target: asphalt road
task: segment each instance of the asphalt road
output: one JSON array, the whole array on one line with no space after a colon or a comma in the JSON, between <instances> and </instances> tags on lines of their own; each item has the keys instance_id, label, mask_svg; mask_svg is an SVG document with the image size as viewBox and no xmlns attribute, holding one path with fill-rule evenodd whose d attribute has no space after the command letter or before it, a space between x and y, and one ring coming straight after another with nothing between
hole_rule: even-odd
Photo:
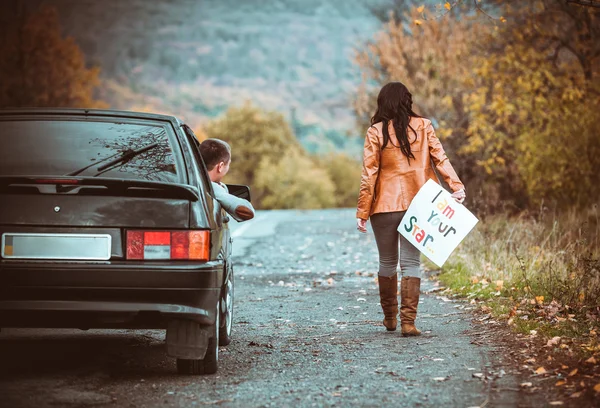
<instances>
[{"instance_id":1,"label":"asphalt road","mask_svg":"<svg viewBox=\"0 0 600 408\"><path fill-rule=\"evenodd\" d=\"M208 376L178 376L174 360L165 356L164 331L54 330L27 330L3 329L0 335L0 407L193 407L211 405L226 407L293 407L332 406L382 407L398 406L447 407L514 407L543 406L547 403L541 396L521 391L519 385L523 380L516 370L503 362L503 344L481 344L476 335L494 328L473 321L470 304L452 301L432 294L422 296L417 324L425 335L415 338L402 338L399 332L386 332L381 324L382 316L376 283L377 254L372 234L361 235L356 231L353 210L259 212L255 220L231 226L234 239L236 285L233 342L220 352L220 367L217 374ZM435 289L432 282L425 282L424 291Z\"/></svg>"}]
</instances>

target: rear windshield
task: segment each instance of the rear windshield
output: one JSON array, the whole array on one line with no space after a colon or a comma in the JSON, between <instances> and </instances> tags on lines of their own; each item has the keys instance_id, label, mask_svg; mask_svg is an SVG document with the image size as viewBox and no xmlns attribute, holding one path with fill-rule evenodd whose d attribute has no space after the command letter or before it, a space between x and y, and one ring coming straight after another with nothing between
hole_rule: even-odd
<instances>
[{"instance_id":1,"label":"rear windshield","mask_svg":"<svg viewBox=\"0 0 600 408\"><path fill-rule=\"evenodd\" d=\"M77 172L80 177L98 177L168 182L182 182L172 147L173 134L169 137L167 127L153 123L119 123L99 121L53 120L15 120L13 121L0 121L0 176L54 176L73 175ZM105 169L99 170L104 165L124 154L149 146L153 146L125 163L117 163Z\"/></svg>"}]
</instances>

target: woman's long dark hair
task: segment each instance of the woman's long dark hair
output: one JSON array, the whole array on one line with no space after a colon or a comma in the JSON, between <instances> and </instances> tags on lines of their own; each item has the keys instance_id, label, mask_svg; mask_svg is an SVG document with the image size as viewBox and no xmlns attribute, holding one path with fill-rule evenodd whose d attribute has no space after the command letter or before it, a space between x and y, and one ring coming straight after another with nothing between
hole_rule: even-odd
<instances>
[{"instance_id":1,"label":"woman's long dark hair","mask_svg":"<svg viewBox=\"0 0 600 408\"><path fill-rule=\"evenodd\" d=\"M381 122L383 122L383 141L382 150L389 142L396 147L399 147L408 160L415 158L410 149L410 142L408 138L408 129L409 127L416 136L416 132L410 125L410 121L411 117L421 117L412 110L412 96L405 85L400 82L391 82L382 87L377 98L377 108L375 113L371 120L371 125ZM390 142L390 137L388 127L391 120L400 146L397 146Z\"/></svg>"}]
</instances>

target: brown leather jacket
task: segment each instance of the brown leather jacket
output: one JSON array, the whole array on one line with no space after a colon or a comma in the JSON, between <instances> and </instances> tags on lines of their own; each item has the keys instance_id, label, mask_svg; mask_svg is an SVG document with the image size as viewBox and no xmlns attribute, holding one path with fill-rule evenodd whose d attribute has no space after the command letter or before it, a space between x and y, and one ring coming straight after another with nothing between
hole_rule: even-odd
<instances>
[{"instance_id":1,"label":"brown leather jacket","mask_svg":"<svg viewBox=\"0 0 600 408\"><path fill-rule=\"evenodd\" d=\"M449 161L439 140L436 136L430 120L423 118L412 118L410 124L417 133L416 138L414 133L409 129L408 136L411 143L411 150L416 160L410 159L410 164L400 149L394 145L399 146L393 126L389 124L390 141L382 151L381 147L383 143L382 123L377 123L368 129L364 146L363 166L357 210L357 218L366 219L372 214L387 212L405 211L416 194L429 178L438 181L431 164L432 160L438 171L454 192L465 188Z\"/></svg>"}]
</instances>

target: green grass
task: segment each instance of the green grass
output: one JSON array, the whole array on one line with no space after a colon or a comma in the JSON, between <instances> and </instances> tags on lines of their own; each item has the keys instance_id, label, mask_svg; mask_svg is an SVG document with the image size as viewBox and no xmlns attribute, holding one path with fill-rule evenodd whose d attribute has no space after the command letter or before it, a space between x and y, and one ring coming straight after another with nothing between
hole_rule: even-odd
<instances>
[{"instance_id":1,"label":"green grass","mask_svg":"<svg viewBox=\"0 0 600 408\"><path fill-rule=\"evenodd\" d=\"M600 231L596 209L586 211L572 211L550 218L521 216L513 219L497 216L482 221L457 249L439 272L438 278L451 294L457 297L476 300L478 307L500 321L506 321L518 333L530 334L532 330L545 337L559 336L596 344L597 337L592 330L600 331L598 308L600 300L600 250L598 246ZM440 270L429 261L425 261L425 266L432 270Z\"/></svg>"}]
</instances>

